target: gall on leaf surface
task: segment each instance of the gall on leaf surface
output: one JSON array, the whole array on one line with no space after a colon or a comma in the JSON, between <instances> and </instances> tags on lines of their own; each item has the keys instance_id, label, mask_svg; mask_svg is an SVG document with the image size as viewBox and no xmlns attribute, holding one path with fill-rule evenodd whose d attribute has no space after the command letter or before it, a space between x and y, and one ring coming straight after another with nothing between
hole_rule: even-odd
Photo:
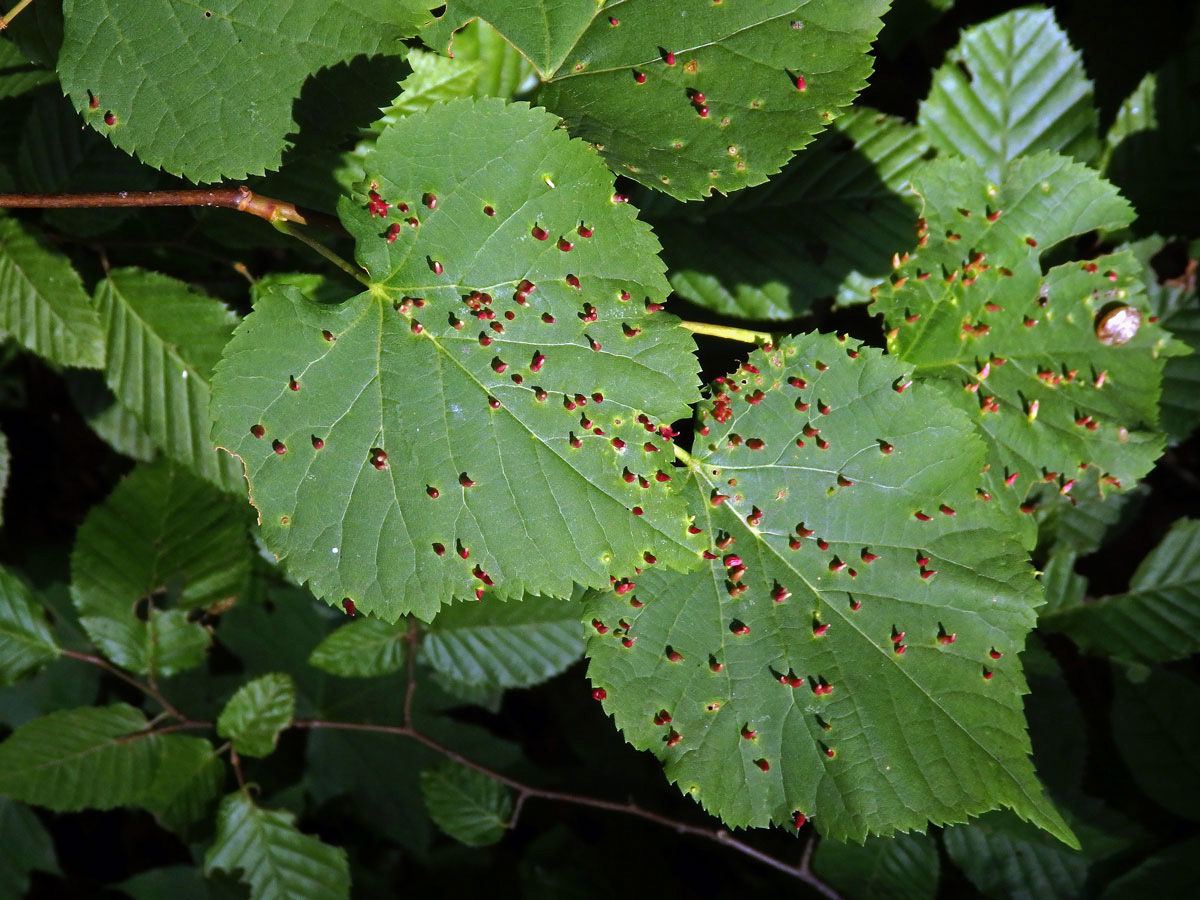
<instances>
[{"instance_id":1,"label":"gall on leaf surface","mask_svg":"<svg viewBox=\"0 0 1200 900\"><path fill-rule=\"evenodd\" d=\"M714 398L700 406L689 495L695 519L714 557L706 570L691 575L643 572L632 594L590 594L584 620L591 625L589 675L628 741L661 757L669 779L732 827L792 825L802 813L828 838L850 840L956 822L1003 805L1067 842L1075 840L1034 776L1022 707L1026 687L1019 656L1042 596L1014 529L1015 513L976 497L986 451L967 418L923 384L898 392L910 369L875 350L824 334L785 340L775 352L750 354L757 375L744 369L714 387Z\"/></svg>"},{"instance_id":2,"label":"gall on leaf surface","mask_svg":"<svg viewBox=\"0 0 1200 900\"><path fill-rule=\"evenodd\" d=\"M487 21L533 63L542 82L535 101L564 119L572 134L594 144L616 172L684 201L762 183L839 114L865 85L873 64L868 52L880 28L886 0L847 3L842 0L729 0L720 4L699 0L671 4L669 16L657 0L606 2L500 4L466 0L450 5L450 13L422 35L432 48L443 50L451 43L453 28L476 16Z\"/></svg>"},{"instance_id":3,"label":"gall on leaf surface","mask_svg":"<svg viewBox=\"0 0 1200 900\"><path fill-rule=\"evenodd\" d=\"M990 181L974 160L939 159L913 178L913 188L925 203L918 247L877 291L872 310L885 314L889 350L973 419L989 446L989 469L979 486L989 496L1031 511L1049 502L1065 502L1090 466L1098 470L1102 491L1132 488L1163 450L1164 437L1156 425L1165 359L1187 350L1152 321L1140 278L1141 264L1129 251L1059 264L1043 274L1039 257L1057 243L1095 229L1114 229L1129 224L1134 212L1112 187L1089 168L1048 152L1013 161L998 182ZM1141 324L1125 343L1103 342L1105 315L1120 308L1135 308ZM1033 516L1025 520L1024 539L1033 545Z\"/></svg>"},{"instance_id":4,"label":"gall on leaf surface","mask_svg":"<svg viewBox=\"0 0 1200 900\"><path fill-rule=\"evenodd\" d=\"M341 204L341 218L357 242L357 258L370 277L369 290L338 305L315 303L289 288L265 293L235 334L214 377L214 441L243 459L266 543L319 596L336 605L348 597L362 610L390 620L409 612L430 620L444 602L492 587L499 598L570 594L574 582L600 589L630 575L651 552L663 567L686 568L699 564L699 543L687 533L686 505L673 489L670 423L687 415L698 394L693 339L668 313L650 312L669 292L655 238L628 204L614 200L612 177L595 153L557 128L558 118L523 104L462 100L407 117L384 131L365 163L369 181Z\"/></svg>"},{"instance_id":5,"label":"gall on leaf surface","mask_svg":"<svg viewBox=\"0 0 1200 900\"><path fill-rule=\"evenodd\" d=\"M64 0L64 38L57 67L63 88L86 123L147 164L199 182L242 177L279 167L289 134L298 130L292 109L305 83L320 71L363 55L403 52L398 41L416 33L436 3L419 0L278 0L208 0L203 4L174 0Z\"/></svg>"}]
</instances>

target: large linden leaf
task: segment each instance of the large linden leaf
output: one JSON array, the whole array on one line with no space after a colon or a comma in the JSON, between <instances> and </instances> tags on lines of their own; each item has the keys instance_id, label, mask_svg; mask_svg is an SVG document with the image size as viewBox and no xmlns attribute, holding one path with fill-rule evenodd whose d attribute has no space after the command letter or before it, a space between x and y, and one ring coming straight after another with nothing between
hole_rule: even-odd
<instances>
[{"instance_id":1,"label":"large linden leaf","mask_svg":"<svg viewBox=\"0 0 1200 900\"><path fill-rule=\"evenodd\" d=\"M1157 426L1164 358L1182 350L1150 317L1139 278L1141 263L1129 252L1058 265L1043 276L1039 254L1072 235L1129 224L1132 214L1127 203L1092 170L1053 154L1039 154L1012 162L999 182L990 182L975 161L938 159L912 180L925 204L921 244L877 293L875 309L883 312L889 329L888 345L918 378L929 378L953 404L967 412L988 439L990 468L981 487L988 493L1014 499L1030 511L1038 503L1068 497L1087 467L1097 468L1104 490L1133 487L1162 451L1164 439ZM1124 343L1102 343L1104 316L1125 306L1122 315L1142 317L1133 338ZM1033 540L1031 518L1025 538Z\"/></svg>"},{"instance_id":2,"label":"large linden leaf","mask_svg":"<svg viewBox=\"0 0 1200 900\"><path fill-rule=\"evenodd\" d=\"M424 36L432 45L444 49L454 27L475 16L488 21L533 64L542 81L536 102L564 118L573 134L594 143L616 171L680 199L695 199L764 182L853 100L871 72L870 46L878 32L888 0L808 0L676 1L667 12L661 0L540 0L522 5L463 0L450 4L450 13Z\"/></svg>"},{"instance_id":3,"label":"large linden leaf","mask_svg":"<svg viewBox=\"0 0 1200 900\"><path fill-rule=\"evenodd\" d=\"M687 535L684 503L670 488L672 454L668 423L684 416L697 395L692 338L667 314L651 314L668 292L654 237L629 206L614 199L612 177L592 151L557 128L557 118L523 104L462 100L407 117L386 129L365 164L369 182L342 203L341 215L370 279L370 290L337 306L310 301L291 287L267 292L235 334L214 377L214 440L244 460L266 543L317 595L337 604L346 598L389 621L410 611L428 620L451 597L472 597L493 582L499 597L519 597L524 592L566 596L574 582L602 588L652 559L679 569L698 563L697 543Z\"/></svg>"},{"instance_id":4,"label":"large linden leaf","mask_svg":"<svg viewBox=\"0 0 1200 900\"><path fill-rule=\"evenodd\" d=\"M403 52L398 40L416 33L434 3L420 0L206 0L203 4L182 0L64 0L65 31L57 65L62 86L86 121L119 146L149 164L200 182L242 177L279 166L288 134L297 130L292 107L306 81L321 70L366 54Z\"/></svg>"},{"instance_id":5,"label":"large linden leaf","mask_svg":"<svg viewBox=\"0 0 1200 900\"><path fill-rule=\"evenodd\" d=\"M967 418L925 385L908 386L904 364L832 336L811 335L784 342L777 351L753 353L740 373L716 385L714 400L700 407L696 453L688 488L693 513L714 557L708 569L690 576L644 571L630 594L592 593L588 602L590 677L630 743L659 755L671 780L732 827L793 824L809 816L824 836L845 841L956 822L1003 805L1070 843L1073 835L1043 795L1033 769L1021 704L1026 687L1019 656L1042 596L1004 507L981 499L974 489L986 455Z\"/></svg>"}]
</instances>

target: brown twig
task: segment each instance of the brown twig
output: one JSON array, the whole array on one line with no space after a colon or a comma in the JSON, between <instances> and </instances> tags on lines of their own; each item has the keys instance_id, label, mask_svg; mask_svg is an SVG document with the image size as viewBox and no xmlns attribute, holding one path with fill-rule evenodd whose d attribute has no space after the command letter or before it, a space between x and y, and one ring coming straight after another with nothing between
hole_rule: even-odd
<instances>
[{"instance_id":1,"label":"brown twig","mask_svg":"<svg viewBox=\"0 0 1200 900\"><path fill-rule=\"evenodd\" d=\"M164 711L174 718L184 723L191 721L171 703L159 690L136 679L99 657L60 647L60 653L65 656L94 665L141 691L160 705Z\"/></svg>"}]
</instances>

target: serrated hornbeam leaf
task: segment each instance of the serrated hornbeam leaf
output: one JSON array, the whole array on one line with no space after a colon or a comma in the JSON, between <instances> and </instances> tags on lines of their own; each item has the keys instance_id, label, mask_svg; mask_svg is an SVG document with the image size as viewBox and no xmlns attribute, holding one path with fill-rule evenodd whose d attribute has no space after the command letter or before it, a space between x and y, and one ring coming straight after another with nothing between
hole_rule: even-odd
<instances>
[{"instance_id":1,"label":"serrated hornbeam leaf","mask_svg":"<svg viewBox=\"0 0 1200 900\"><path fill-rule=\"evenodd\" d=\"M0 218L0 327L27 349L55 363L66 366L98 368L104 364L104 341L99 319L82 287L80 278L67 258L46 248L16 220Z\"/></svg>"},{"instance_id":2,"label":"serrated hornbeam leaf","mask_svg":"<svg viewBox=\"0 0 1200 900\"><path fill-rule=\"evenodd\" d=\"M105 707L90 707L54 712L24 724L0 744L0 794L62 812L91 808L106 809L139 802L154 781L161 737L142 731L148 723L143 713L123 703Z\"/></svg>"},{"instance_id":3,"label":"serrated hornbeam leaf","mask_svg":"<svg viewBox=\"0 0 1200 900\"><path fill-rule=\"evenodd\" d=\"M295 686L290 676L284 673L271 673L244 684L226 704L217 721L217 731L221 736L233 740L235 749L243 756L264 757L273 753L280 732L290 725L295 712Z\"/></svg>"},{"instance_id":4,"label":"serrated hornbeam leaf","mask_svg":"<svg viewBox=\"0 0 1200 900\"><path fill-rule=\"evenodd\" d=\"M322 640L312 652L308 660L309 664L330 673L344 677L376 677L400 671L406 657L406 623L389 624L375 617L362 616L339 627Z\"/></svg>"},{"instance_id":5,"label":"serrated hornbeam leaf","mask_svg":"<svg viewBox=\"0 0 1200 900\"><path fill-rule=\"evenodd\" d=\"M493 688L530 687L559 674L581 657L586 639L579 623L580 603L555 598L528 596L518 602L497 603L486 595L483 603L460 602L442 610L425 631L420 646L421 658L439 673L461 682L474 683Z\"/></svg>"},{"instance_id":6,"label":"serrated hornbeam leaf","mask_svg":"<svg viewBox=\"0 0 1200 900\"><path fill-rule=\"evenodd\" d=\"M246 588L251 555L244 519L233 500L194 475L164 460L139 466L122 481L103 504L93 507L77 534L72 556L72 598L86 632L106 658L134 673L168 676L201 663L212 638L207 628L189 619L187 610L235 598ZM138 603L148 603L144 616L139 616ZM164 595L171 608L160 608Z\"/></svg>"},{"instance_id":7,"label":"serrated hornbeam leaf","mask_svg":"<svg viewBox=\"0 0 1200 900\"><path fill-rule=\"evenodd\" d=\"M1021 8L964 31L960 42L949 54L944 65L934 73L929 96L920 106L920 126L939 150L977 161L992 180L1000 177L1006 165L1017 157L1041 151L1059 152L1086 163L1093 159L1100 149L1097 113L1093 105L1093 88L1085 73L1082 58L1056 23L1053 10Z\"/></svg>"},{"instance_id":8,"label":"serrated hornbeam leaf","mask_svg":"<svg viewBox=\"0 0 1200 900\"><path fill-rule=\"evenodd\" d=\"M922 384L900 391L908 373L904 364L842 338L814 335L786 340L769 354L757 350L741 370L714 386L714 398L700 407L688 498L712 558L708 570L690 575L643 572L633 593L590 594L584 618L591 628L589 677L630 743L659 755L671 780L732 827L792 824L802 813L828 838L850 840L953 822L1004 805L1070 844L1075 838L1045 797L1034 773L1021 703L1026 687L1019 656L1042 597L1007 510L975 493L986 453L967 418Z\"/></svg>"},{"instance_id":9,"label":"serrated hornbeam leaf","mask_svg":"<svg viewBox=\"0 0 1200 900\"><path fill-rule=\"evenodd\" d=\"M453 28L476 15L492 25L535 66L542 83L536 102L564 118L573 135L594 143L616 172L680 199L697 199L764 182L853 100L871 72L869 49L879 31L887 0L808 0L757 0L753 3L714 4L709 0L689 0L666 14L657 0L631 0L613 5L539 2L515 5L462 0L424 36L431 45L445 50Z\"/></svg>"},{"instance_id":10,"label":"serrated hornbeam leaf","mask_svg":"<svg viewBox=\"0 0 1200 900\"><path fill-rule=\"evenodd\" d=\"M1085 653L1141 662L1165 662L1182 659L1200 651L1200 519L1186 519L1176 522L1160 543L1139 565L1130 582L1129 591L1087 603L1067 603L1039 623L1051 630L1065 632Z\"/></svg>"},{"instance_id":11,"label":"serrated hornbeam leaf","mask_svg":"<svg viewBox=\"0 0 1200 900\"><path fill-rule=\"evenodd\" d=\"M28 673L56 659L58 655L58 643L41 607L25 583L0 566L0 685L11 685Z\"/></svg>"},{"instance_id":12,"label":"serrated hornbeam leaf","mask_svg":"<svg viewBox=\"0 0 1200 900\"><path fill-rule=\"evenodd\" d=\"M671 490L672 454L668 423L687 415L697 392L694 341L671 315L652 312L668 293L656 240L630 207L614 198L612 177L595 154L557 128L557 118L522 104L462 100L406 117L385 131L365 163L369 181L340 207L370 281L369 291L338 306L310 301L289 287L268 292L236 332L214 377L214 440L244 460L267 546L319 596L337 605L347 596L363 611L391 620L410 612L428 620L452 597L473 597L492 584L498 597L569 594L574 582L602 588L655 558L666 567L691 568L700 561L682 500ZM440 149L428 167L413 162L432 146Z\"/></svg>"},{"instance_id":13,"label":"serrated hornbeam leaf","mask_svg":"<svg viewBox=\"0 0 1200 900\"><path fill-rule=\"evenodd\" d=\"M936 841L929 835L916 833L902 834L887 838L870 838L862 845L821 840L813 857L813 869L819 877L854 900L932 900L937 895L940 871L940 863Z\"/></svg>"},{"instance_id":14,"label":"serrated hornbeam leaf","mask_svg":"<svg viewBox=\"0 0 1200 900\"><path fill-rule=\"evenodd\" d=\"M495 843L503 837L512 813L512 794L505 785L479 772L456 763L448 763L438 768L421 772L421 788L430 816L443 831L468 846L478 847Z\"/></svg>"},{"instance_id":15,"label":"serrated hornbeam leaf","mask_svg":"<svg viewBox=\"0 0 1200 900\"><path fill-rule=\"evenodd\" d=\"M1156 426L1164 360L1181 349L1151 318L1145 304L1138 260L1127 252L1058 265L1043 276L1039 256L1068 237L1099 228L1110 229L1128 224L1133 210L1092 169L1046 152L1012 162L998 182L991 182L973 160L936 159L912 180L925 205L918 249L898 266L890 283L879 287L873 308L886 316L889 350L909 365L912 377L926 378L976 423L988 442L990 468L980 487L1001 501L1025 504L1027 511L1045 502L1066 502L1085 468L1095 467L1104 489L1129 489L1150 469L1165 443ZM1124 343L1104 339L1106 316L1113 312L1140 323ZM1032 517L1024 539L1033 543Z\"/></svg>"},{"instance_id":16,"label":"serrated hornbeam leaf","mask_svg":"<svg viewBox=\"0 0 1200 900\"><path fill-rule=\"evenodd\" d=\"M178 832L206 814L221 788L225 773L224 759L215 753L209 740L177 734L167 734L160 737L160 755L155 779L139 803L151 811L164 827Z\"/></svg>"},{"instance_id":17,"label":"serrated hornbeam leaf","mask_svg":"<svg viewBox=\"0 0 1200 900\"><path fill-rule=\"evenodd\" d=\"M251 900L289 900L302 897L306 900L342 900L349 897L350 877L345 850L325 844L315 837L303 834L295 826L293 813L263 809L255 805L244 793L236 792L225 796L218 809L216 837L205 855L204 868L206 876L217 870L237 875L240 881L249 886Z\"/></svg>"},{"instance_id":18,"label":"serrated hornbeam leaf","mask_svg":"<svg viewBox=\"0 0 1200 900\"><path fill-rule=\"evenodd\" d=\"M96 287L95 302L104 323L107 346L105 378L119 403L132 412L157 446L167 455L223 489L240 495L246 489L241 469L228 455L215 450L209 439L212 428L209 410L211 373L238 319L219 301L167 276L134 268L112 270Z\"/></svg>"},{"instance_id":19,"label":"serrated hornbeam leaf","mask_svg":"<svg viewBox=\"0 0 1200 900\"><path fill-rule=\"evenodd\" d=\"M202 7L182 0L64 0L64 36L57 64L62 86L86 122L145 163L198 182L243 177L279 166L288 135L297 129L292 109L304 83L322 69L348 61L361 54L394 53L401 49L397 42L416 33L434 4L420 0L344 0L332 5L324 0L271 0L250 4L235 0L209 0Z\"/></svg>"}]
</instances>

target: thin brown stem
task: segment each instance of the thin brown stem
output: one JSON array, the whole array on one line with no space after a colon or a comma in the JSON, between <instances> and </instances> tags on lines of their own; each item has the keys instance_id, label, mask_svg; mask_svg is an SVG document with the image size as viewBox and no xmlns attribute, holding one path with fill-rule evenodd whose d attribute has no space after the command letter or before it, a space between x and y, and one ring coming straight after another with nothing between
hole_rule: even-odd
<instances>
[{"instance_id":1,"label":"thin brown stem","mask_svg":"<svg viewBox=\"0 0 1200 900\"><path fill-rule=\"evenodd\" d=\"M622 803L577 794L541 789L509 777L473 761L418 731L410 725L394 726L308 719L293 721L293 727L316 729L324 728L389 734L414 740L450 760L481 773L507 786L518 794L508 828L514 827L526 799L534 798L629 815L674 831L718 843L804 882L829 900L841 900L840 896L808 869L808 848L799 866L793 866L772 857L737 839L725 829L713 829L692 825L645 809L633 803ZM409 686L413 684L410 664Z\"/></svg>"},{"instance_id":2,"label":"thin brown stem","mask_svg":"<svg viewBox=\"0 0 1200 900\"><path fill-rule=\"evenodd\" d=\"M160 705L167 714L181 722L191 721L172 704L167 699L159 690L134 678L100 657L63 648L59 652L63 655L94 665L141 691Z\"/></svg>"},{"instance_id":3,"label":"thin brown stem","mask_svg":"<svg viewBox=\"0 0 1200 900\"><path fill-rule=\"evenodd\" d=\"M33 0L18 0L14 7L6 14L0 17L0 31L5 30L16 16L30 4Z\"/></svg>"},{"instance_id":4,"label":"thin brown stem","mask_svg":"<svg viewBox=\"0 0 1200 900\"><path fill-rule=\"evenodd\" d=\"M236 750L231 745L230 750L230 762L235 774L239 788L244 794L246 791L246 784L240 763L240 758Z\"/></svg>"}]
</instances>

